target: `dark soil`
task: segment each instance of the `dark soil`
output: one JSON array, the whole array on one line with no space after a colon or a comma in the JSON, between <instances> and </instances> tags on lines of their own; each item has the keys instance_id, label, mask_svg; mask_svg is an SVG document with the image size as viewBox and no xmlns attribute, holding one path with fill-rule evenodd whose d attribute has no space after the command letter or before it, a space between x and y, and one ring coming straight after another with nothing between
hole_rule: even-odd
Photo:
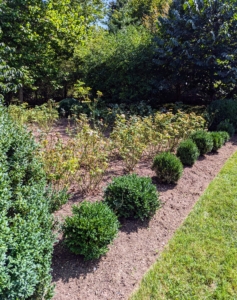
<instances>
[{"instance_id":1,"label":"dark soil","mask_svg":"<svg viewBox=\"0 0 237 300\"><path fill-rule=\"evenodd\" d=\"M210 154L200 158L193 167L189 167L185 168L184 173L177 185L163 185L156 182L155 174L151 169L151 161L144 160L137 165L135 172L142 176L151 176L160 194L160 198L163 204L154 217L148 222L143 223L139 221L129 220L123 222L118 236L110 247L108 253L100 259L95 261L85 262L81 256L71 254L63 245L61 240L55 245L54 250L52 270L53 282L56 286L54 300L76 299L84 300L127 299L132 292L138 285L144 274L156 260L176 230L182 223L192 209L195 203L208 185L218 173L225 162L237 149L237 137L233 137L231 141L221 148L217 154ZM121 161L114 161L111 165L105 177L101 188L96 194L87 196L86 199L93 201L101 199L103 194L103 189L113 176L123 175L123 167ZM71 214L71 204L81 202L84 198L75 194L71 200L56 213L56 217L60 219L67 215Z\"/></svg>"}]
</instances>

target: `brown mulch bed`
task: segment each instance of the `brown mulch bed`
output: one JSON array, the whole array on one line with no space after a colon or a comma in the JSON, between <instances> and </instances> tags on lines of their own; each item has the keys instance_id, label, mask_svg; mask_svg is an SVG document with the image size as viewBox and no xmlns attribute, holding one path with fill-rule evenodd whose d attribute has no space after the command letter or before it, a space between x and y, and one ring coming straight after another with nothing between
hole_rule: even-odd
<instances>
[{"instance_id":1,"label":"brown mulch bed","mask_svg":"<svg viewBox=\"0 0 237 300\"><path fill-rule=\"evenodd\" d=\"M56 286L54 300L62 300L69 299L74 300L79 299L84 300L127 299L142 278L144 274L148 269L156 260L175 231L182 223L189 213L200 196L209 184L218 173L225 162L237 149L237 137L233 137L231 141L221 148L218 154L210 154L203 157L198 160L192 168L186 167L183 175L177 185L162 185L157 183L154 172L150 169L151 165L151 161L141 161L137 166L135 172L142 176L151 176L160 194L160 198L163 204L154 217L148 222L143 223L139 221L129 220L123 222L118 236L110 247L108 253L99 260L88 262L84 262L81 256L71 254L63 245L61 239L54 247L53 263L52 268L53 282ZM107 173L103 182L101 190L97 194L86 197L86 199L91 200L101 199L103 193L103 189L113 176L123 175L123 167L121 161L116 161L111 166ZM71 204L80 202L84 198L75 195L61 210L56 213L56 216L60 218L71 213Z\"/></svg>"}]
</instances>

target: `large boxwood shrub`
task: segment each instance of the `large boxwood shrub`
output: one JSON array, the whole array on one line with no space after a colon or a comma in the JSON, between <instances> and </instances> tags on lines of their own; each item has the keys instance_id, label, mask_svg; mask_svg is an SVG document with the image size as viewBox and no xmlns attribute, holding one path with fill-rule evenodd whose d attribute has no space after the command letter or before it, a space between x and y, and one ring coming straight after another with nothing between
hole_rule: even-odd
<instances>
[{"instance_id":1,"label":"large boxwood shrub","mask_svg":"<svg viewBox=\"0 0 237 300\"><path fill-rule=\"evenodd\" d=\"M196 145L191 139L187 139L187 140L181 142L177 150L177 158L178 156L183 164L183 165L192 166L195 162L200 154L198 149Z\"/></svg>"},{"instance_id":2,"label":"large boxwood shrub","mask_svg":"<svg viewBox=\"0 0 237 300\"><path fill-rule=\"evenodd\" d=\"M194 132L191 136L191 138L197 146L200 152L200 155L203 155L211 151L212 151L213 147L213 140L209 132L207 132L203 130L201 130Z\"/></svg>"},{"instance_id":3,"label":"large boxwood shrub","mask_svg":"<svg viewBox=\"0 0 237 300\"><path fill-rule=\"evenodd\" d=\"M182 175L183 171L183 166L179 158L178 158L173 154L169 152L164 152L155 156L153 163L152 170L154 170L156 174L159 181L165 183L175 183L179 180Z\"/></svg>"},{"instance_id":4,"label":"large boxwood shrub","mask_svg":"<svg viewBox=\"0 0 237 300\"><path fill-rule=\"evenodd\" d=\"M50 299L52 295L52 289L50 285L51 279L51 260L53 247L52 224L52 218L49 212L49 202L45 195L45 188L46 184L45 177L42 167L35 155L36 149L36 145L30 135L23 129L16 126L9 118L4 108L0 104L0 193L1 197L0 206L0 299Z\"/></svg>"},{"instance_id":5,"label":"large boxwood shrub","mask_svg":"<svg viewBox=\"0 0 237 300\"><path fill-rule=\"evenodd\" d=\"M134 218L138 218L142 220L146 218L150 218L156 211L160 204L156 187L152 183L151 179L147 177L140 177L135 174L131 174L114 178L113 180L107 187L104 194L104 200L107 205L120 217L128 218L129 217Z\"/></svg>"},{"instance_id":6,"label":"large boxwood shrub","mask_svg":"<svg viewBox=\"0 0 237 300\"><path fill-rule=\"evenodd\" d=\"M70 250L74 253L83 255L86 260L99 258L101 255L105 254L108 250L108 245L111 243L118 233L119 223L116 216L110 209L107 205L102 202L97 202L91 203L87 201L83 201L79 206L73 206L73 216L66 218L63 227L64 238L65 243Z\"/></svg>"}]
</instances>

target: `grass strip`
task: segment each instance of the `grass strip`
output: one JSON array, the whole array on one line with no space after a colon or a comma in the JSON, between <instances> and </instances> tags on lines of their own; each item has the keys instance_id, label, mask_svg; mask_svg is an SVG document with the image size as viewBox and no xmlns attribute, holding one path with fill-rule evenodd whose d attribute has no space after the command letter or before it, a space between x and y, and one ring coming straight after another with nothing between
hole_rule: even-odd
<instances>
[{"instance_id":1,"label":"grass strip","mask_svg":"<svg viewBox=\"0 0 237 300\"><path fill-rule=\"evenodd\" d=\"M226 163L216 178L212 181L187 218L182 226L178 229L161 256L144 277L139 288L130 298L130 300L143 300L174 299L178 300L185 299L209 299L232 300L237 299L237 151Z\"/></svg>"}]
</instances>

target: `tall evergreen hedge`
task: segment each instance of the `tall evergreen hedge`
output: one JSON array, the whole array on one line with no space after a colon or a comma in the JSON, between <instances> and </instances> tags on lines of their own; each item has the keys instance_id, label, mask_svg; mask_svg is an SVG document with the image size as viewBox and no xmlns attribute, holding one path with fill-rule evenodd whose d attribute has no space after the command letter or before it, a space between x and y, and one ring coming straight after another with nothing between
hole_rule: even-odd
<instances>
[{"instance_id":1,"label":"tall evergreen hedge","mask_svg":"<svg viewBox=\"0 0 237 300\"><path fill-rule=\"evenodd\" d=\"M49 212L48 201L45 196L45 189L46 185L45 176L41 165L35 155L36 145L29 133L15 124L11 121L2 105L0 103L0 299L50 299L52 295L50 269L53 246L52 225L52 218Z\"/></svg>"}]
</instances>

